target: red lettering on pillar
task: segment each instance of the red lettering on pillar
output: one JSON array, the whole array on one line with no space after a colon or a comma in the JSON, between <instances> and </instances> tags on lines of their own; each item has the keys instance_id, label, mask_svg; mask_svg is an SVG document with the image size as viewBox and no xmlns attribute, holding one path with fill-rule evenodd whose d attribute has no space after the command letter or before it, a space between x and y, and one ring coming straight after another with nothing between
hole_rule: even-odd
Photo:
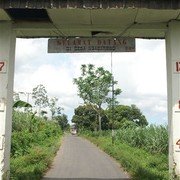
<instances>
[{"instance_id":1,"label":"red lettering on pillar","mask_svg":"<svg viewBox=\"0 0 180 180\"><path fill-rule=\"evenodd\" d=\"M0 62L0 71L2 71L5 64L5 62L1 61Z\"/></svg>"},{"instance_id":2,"label":"red lettering on pillar","mask_svg":"<svg viewBox=\"0 0 180 180\"><path fill-rule=\"evenodd\" d=\"M180 72L180 62L176 62L176 72Z\"/></svg>"},{"instance_id":3,"label":"red lettering on pillar","mask_svg":"<svg viewBox=\"0 0 180 180\"><path fill-rule=\"evenodd\" d=\"M180 139L176 142L176 145L178 145L180 150Z\"/></svg>"},{"instance_id":4,"label":"red lettering on pillar","mask_svg":"<svg viewBox=\"0 0 180 180\"><path fill-rule=\"evenodd\" d=\"M180 110L180 101L179 99L178 106Z\"/></svg>"}]
</instances>

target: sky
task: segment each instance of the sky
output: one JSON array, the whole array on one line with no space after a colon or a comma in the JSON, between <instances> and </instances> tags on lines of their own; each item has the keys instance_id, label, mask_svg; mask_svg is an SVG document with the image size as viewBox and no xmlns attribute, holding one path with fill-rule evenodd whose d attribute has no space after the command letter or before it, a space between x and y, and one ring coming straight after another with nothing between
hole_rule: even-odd
<instances>
[{"instance_id":1,"label":"sky","mask_svg":"<svg viewBox=\"0 0 180 180\"><path fill-rule=\"evenodd\" d=\"M111 71L111 53L67 53L47 54L47 47L48 44L47 39L17 39L16 48L15 70L14 89L15 92L32 92L33 88L40 84L44 85L48 93L48 97L58 97L58 104L65 109L63 113L67 114L70 121L74 113L74 109L84 102L77 96L77 87L73 83L73 78L79 77L81 73L80 70L81 64L93 64L97 67L103 67L107 70ZM166 65L165 42L164 40L150 40L136 39L136 53L113 53L112 56L114 78L118 81L118 87L123 91L118 97L120 104L128 105L135 104L142 112L146 117L149 123L158 125L161 124L167 124L167 100ZM22 99L26 100L25 95Z\"/></svg>"}]
</instances>

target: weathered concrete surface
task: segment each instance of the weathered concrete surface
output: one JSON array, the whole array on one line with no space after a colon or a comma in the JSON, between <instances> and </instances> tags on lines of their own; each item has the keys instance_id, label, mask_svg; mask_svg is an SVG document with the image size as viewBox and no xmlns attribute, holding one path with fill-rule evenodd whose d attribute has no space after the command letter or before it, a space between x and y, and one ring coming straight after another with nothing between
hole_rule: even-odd
<instances>
[{"instance_id":1,"label":"weathered concrete surface","mask_svg":"<svg viewBox=\"0 0 180 180\"><path fill-rule=\"evenodd\" d=\"M9 1L5 0L1 0L0 3L0 8L6 9L9 8L35 8L40 9L45 8L43 9L56 8L94 8L98 9L117 8L139 8L158 9L179 9L180 7L180 2L177 0L45 0L19 0Z\"/></svg>"},{"instance_id":2,"label":"weathered concrete surface","mask_svg":"<svg viewBox=\"0 0 180 180\"><path fill-rule=\"evenodd\" d=\"M100 150L94 145L86 140L77 136L67 135L64 139L61 147L59 152L58 152L56 157L51 168L46 174L42 180L59 179L109 179L107 180L114 179L128 179L129 176L123 171L117 163L106 154Z\"/></svg>"}]
</instances>

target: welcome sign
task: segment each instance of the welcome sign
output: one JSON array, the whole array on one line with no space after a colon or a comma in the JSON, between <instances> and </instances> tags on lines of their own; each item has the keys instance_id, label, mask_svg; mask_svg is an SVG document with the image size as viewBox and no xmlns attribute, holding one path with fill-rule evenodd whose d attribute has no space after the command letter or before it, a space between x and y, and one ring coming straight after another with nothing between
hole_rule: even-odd
<instances>
[{"instance_id":1,"label":"welcome sign","mask_svg":"<svg viewBox=\"0 0 180 180\"><path fill-rule=\"evenodd\" d=\"M133 38L66 38L68 39L63 38L60 38L56 39L49 39L48 42L48 53L75 53L94 52L135 52L135 39Z\"/></svg>"}]
</instances>

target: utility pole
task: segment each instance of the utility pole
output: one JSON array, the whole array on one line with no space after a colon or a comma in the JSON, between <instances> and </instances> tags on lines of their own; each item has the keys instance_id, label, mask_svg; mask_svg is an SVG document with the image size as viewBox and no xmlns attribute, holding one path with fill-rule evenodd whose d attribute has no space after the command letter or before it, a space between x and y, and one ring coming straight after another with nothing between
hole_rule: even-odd
<instances>
[{"instance_id":1,"label":"utility pole","mask_svg":"<svg viewBox=\"0 0 180 180\"><path fill-rule=\"evenodd\" d=\"M111 67L112 81L112 95L111 99L112 97L111 102L111 111L112 115L111 113L112 123L112 144L114 144L115 133L114 130L114 83L113 68L113 64L112 55L112 51L111 53Z\"/></svg>"}]
</instances>

